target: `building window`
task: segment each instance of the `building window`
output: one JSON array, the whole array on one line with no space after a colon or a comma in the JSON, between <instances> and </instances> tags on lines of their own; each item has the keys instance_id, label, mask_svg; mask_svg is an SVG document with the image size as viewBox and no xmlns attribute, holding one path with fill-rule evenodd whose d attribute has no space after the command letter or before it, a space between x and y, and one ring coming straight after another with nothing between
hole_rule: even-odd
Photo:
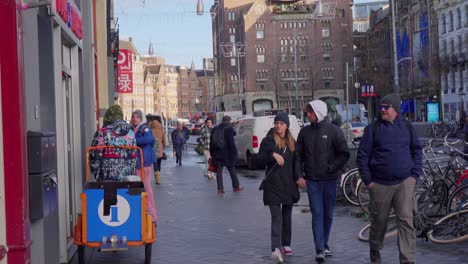
<instances>
[{"instance_id":1,"label":"building window","mask_svg":"<svg viewBox=\"0 0 468 264\"><path fill-rule=\"evenodd\" d=\"M465 27L468 27L468 5L465 5Z\"/></svg>"},{"instance_id":2,"label":"building window","mask_svg":"<svg viewBox=\"0 0 468 264\"><path fill-rule=\"evenodd\" d=\"M233 11L229 11L228 16L229 21L234 21L235 19L235 12Z\"/></svg>"},{"instance_id":3,"label":"building window","mask_svg":"<svg viewBox=\"0 0 468 264\"><path fill-rule=\"evenodd\" d=\"M330 30L328 29L322 29L322 38L329 38L330 36Z\"/></svg>"},{"instance_id":4,"label":"building window","mask_svg":"<svg viewBox=\"0 0 468 264\"><path fill-rule=\"evenodd\" d=\"M236 58L231 58L230 60L231 66L236 66Z\"/></svg>"},{"instance_id":5,"label":"building window","mask_svg":"<svg viewBox=\"0 0 468 264\"><path fill-rule=\"evenodd\" d=\"M458 35L458 50L459 54L461 54L463 50L463 48L462 35Z\"/></svg>"},{"instance_id":6,"label":"building window","mask_svg":"<svg viewBox=\"0 0 468 264\"><path fill-rule=\"evenodd\" d=\"M455 77L455 71L452 71L451 74L452 75L451 78L452 87L451 88L451 93L455 93L456 87L455 89L456 84Z\"/></svg>"},{"instance_id":7,"label":"building window","mask_svg":"<svg viewBox=\"0 0 468 264\"><path fill-rule=\"evenodd\" d=\"M442 45L443 49L442 54L443 56L447 56L447 43L446 39L444 39L442 44L444 45Z\"/></svg>"},{"instance_id":8,"label":"building window","mask_svg":"<svg viewBox=\"0 0 468 264\"><path fill-rule=\"evenodd\" d=\"M454 24L453 13L451 10L449 13L449 33L451 30L452 32L454 28Z\"/></svg>"},{"instance_id":9,"label":"building window","mask_svg":"<svg viewBox=\"0 0 468 264\"><path fill-rule=\"evenodd\" d=\"M256 30L256 38L259 39L264 39L264 30Z\"/></svg>"},{"instance_id":10,"label":"building window","mask_svg":"<svg viewBox=\"0 0 468 264\"><path fill-rule=\"evenodd\" d=\"M281 54L281 61L282 63L286 63L288 60L288 56L285 54Z\"/></svg>"},{"instance_id":11,"label":"building window","mask_svg":"<svg viewBox=\"0 0 468 264\"><path fill-rule=\"evenodd\" d=\"M257 86L257 90L265 90L265 85L266 87L265 83L257 83L256 86Z\"/></svg>"},{"instance_id":12,"label":"building window","mask_svg":"<svg viewBox=\"0 0 468 264\"><path fill-rule=\"evenodd\" d=\"M235 34L236 30L236 28L234 27L229 27L229 33L231 34Z\"/></svg>"},{"instance_id":13,"label":"building window","mask_svg":"<svg viewBox=\"0 0 468 264\"><path fill-rule=\"evenodd\" d=\"M231 43L235 43L235 36L236 35L232 34L230 36L230 41Z\"/></svg>"},{"instance_id":14,"label":"building window","mask_svg":"<svg viewBox=\"0 0 468 264\"><path fill-rule=\"evenodd\" d=\"M460 85L459 92L463 92L464 88L463 90L464 86L463 74L463 70L464 69L460 68L459 73Z\"/></svg>"},{"instance_id":15,"label":"building window","mask_svg":"<svg viewBox=\"0 0 468 264\"><path fill-rule=\"evenodd\" d=\"M263 54L258 54L257 57L257 63L264 63L265 61L265 55Z\"/></svg>"},{"instance_id":16,"label":"building window","mask_svg":"<svg viewBox=\"0 0 468 264\"><path fill-rule=\"evenodd\" d=\"M460 29L462 24L461 18L462 20L461 12L460 8L457 8L457 27L455 28Z\"/></svg>"}]
</instances>

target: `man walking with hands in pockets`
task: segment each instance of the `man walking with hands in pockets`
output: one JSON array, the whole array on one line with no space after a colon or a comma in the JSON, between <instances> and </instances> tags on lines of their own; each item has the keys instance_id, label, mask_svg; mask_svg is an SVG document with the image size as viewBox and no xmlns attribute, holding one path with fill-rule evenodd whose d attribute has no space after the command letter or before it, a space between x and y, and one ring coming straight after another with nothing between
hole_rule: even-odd
<instances>
[{"instance_id":1,"label":"man walking with hands in pockets","mask_svg":"<svg viewBox=\"0 0 468 264\"><path fill-rule=\"evenodd\" d=\"M382 98L380 108L380 117L365 128L364 135L359 146L357 161L361 178L369 190L370 198L370 205L371 225L369 237L370 257L372 263L381 263L380 251L383 246L384 237L386 230L386 224L391 208L394 208L397 219L399 257L400 263L414 263L414 257L416 249L416 235L413 223L414 213L414 192L416 181L422 171L422 148L412 124L399 115L401 100L399 95L391 94Z\"/></svg>"},{"instance_id":2,"label":"man walking with hands in pockets","mask_svg":"<svg viewBox=\"0 0 468 264\"><path fill-rule=\"evenodd\" d=\"M324 120L328 113L326 104L320 100L313 100L306 105L305 109L307 116L311 123L310 125L302 128L298 136L296 148L295 171L295 175L296 183L301 187L307 189L312 217L312 225L316 254L316 262L325 262L325 256L331 256L332 252L328 244L333 218L333 213L336 197L336 181L340 174L340 171L349 158L350 155L347 143L340 128L332 124L328 123Z\"/></svg>"}]
</instances>

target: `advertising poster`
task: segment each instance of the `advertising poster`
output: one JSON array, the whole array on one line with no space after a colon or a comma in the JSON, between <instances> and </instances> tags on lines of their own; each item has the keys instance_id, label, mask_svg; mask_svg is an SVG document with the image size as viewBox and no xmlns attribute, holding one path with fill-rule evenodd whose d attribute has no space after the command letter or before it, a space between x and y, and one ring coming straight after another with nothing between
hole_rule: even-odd
<instances>
[{"instance_id":1,"label":"advertising poster","mask_svg":"<svg viewBox=\"0 0 468 264\"><path fill-rule=\"evenodd\" d=\"M427 121L430 122L438 122L440 121L439 114L439 103L437 102L427 102L426 105Z\"/></svg>"}]
</instances>

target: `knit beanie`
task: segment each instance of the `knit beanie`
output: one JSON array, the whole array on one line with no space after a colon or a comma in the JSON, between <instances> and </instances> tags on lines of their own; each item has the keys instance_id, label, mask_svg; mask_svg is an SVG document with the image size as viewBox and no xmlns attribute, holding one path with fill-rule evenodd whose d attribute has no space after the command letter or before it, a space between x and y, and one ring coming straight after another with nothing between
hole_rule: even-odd
<instances>
[{"instance_id":1,"label":"knit beanie","mask_svg":"<svg viewBox=\"0 0 468 264\"><path fill-rule=\"evenodd\" d=\"M289 117L287 113L285 112L281 112L277 113L277 114L274 119L274 122L279 121L281 121L286 124L289 129L290 124Z\"/></svg>"},{"instance_id":2,"label":"knit beanie","mask_svg":"<svg viewBox=\"0 0 468 264\"><path fill-rule=\"evenodd\" d=\"M227 115L225 116L223 116L222 121L224 123L229 123L231 121L231 117Z\"/></svg>"},{"instance_id":3,"label":"knit beanie","mask_svg":"<svg viewBox=\"0 0 468 264\"><path fill-rule=\"evenodd\" d=\"M395 93L393 93L385 96L381 99L381 103L391 105L394 110L399 114L400 113L401 99L399 95Z\"/></svg>"},{"instance_id":4,"label":"knit beanie","mask_svg":"<svg viewBox=\"0 0 468 264\"><path fill-rule=\"evenodd\" d=\"M118 105L112 105L105 113L103 120L103 125L106 126L107 126L113 123L117 120L122 120L123 118L123 113L121 107Z\"/></svg>"}]
</instances>

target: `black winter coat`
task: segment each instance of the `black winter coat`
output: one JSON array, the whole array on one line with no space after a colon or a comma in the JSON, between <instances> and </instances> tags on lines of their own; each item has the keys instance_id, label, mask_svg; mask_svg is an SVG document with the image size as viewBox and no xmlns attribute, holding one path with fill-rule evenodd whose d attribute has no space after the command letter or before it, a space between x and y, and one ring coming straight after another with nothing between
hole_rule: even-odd
<instances>
[{"instance_id":1,"label":"black winter coat","mask_svg":"<svg viewBox=\"0 0 468 264\"><path fill-rule=\"evenodd\" d=\"M340 176L340 171L348 160L350 155L348 145L340 128L324 121L318 123L303 127L298 135L296 152L295 167L295 179L302 177L307 180L335 180Z\"/></svg>"},{"instance_id":2,"label":"black winter coat","mask_svg":"<svg viewBox=\"0 0 468 264\"><path fill-rule=\"evenodd\" d=\"M235 165L237 158L237 149L235 145L234 138L236 134L234 130L231 125L222 123L221 124L213 128L210 139L210 154L218 165L220 163L227 167L231 167ZM213 145L213 136L216 130L221 130L219 129L224 129L224 141L225 143L223 148L218 148Z\"/></svg>"},{"instance_id":3,"label":"black winter coat","mask_svg":"<svg viewBox=\"0 0 468 264\"><path fill-rule=\"evenodd\" d=\"M271 129L261 143L258 155L255 161L264 168L266 165L266 174L268 174L263 193L263 200L265 205L290 204L297 203L300 198L299 190L294 178L294 166L295 152L291 152L288 148L284 153L284 150L277 147L274 141L274 129ZM273 152L282 155L285 162L283 166L275 165L277 163L273 156Z\"/></svg>"}]
</instances>

